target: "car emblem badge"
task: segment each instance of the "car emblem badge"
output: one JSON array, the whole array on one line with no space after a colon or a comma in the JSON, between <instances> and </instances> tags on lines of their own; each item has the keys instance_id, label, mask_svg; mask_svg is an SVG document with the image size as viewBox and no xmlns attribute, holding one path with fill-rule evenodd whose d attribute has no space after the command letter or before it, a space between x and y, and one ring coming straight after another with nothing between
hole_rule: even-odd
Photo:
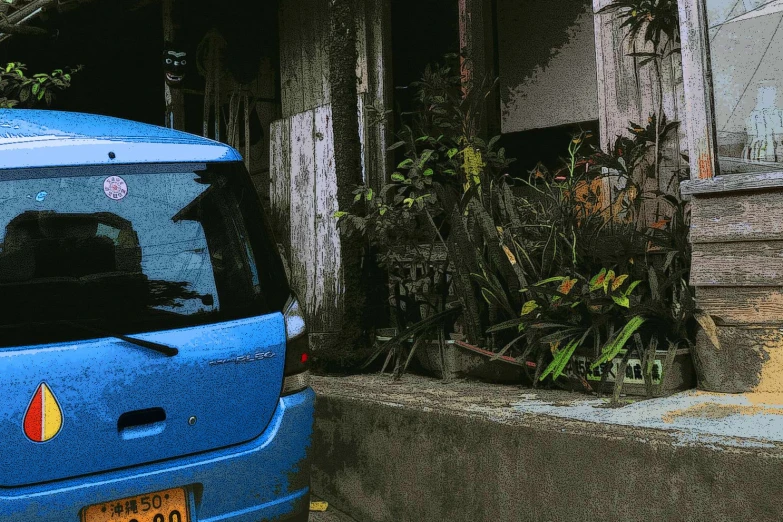
<instances>
[{"instance_id":1,"label":"car emblem badge","mask_svg":"<svg viewBox=\"0 0 783 522\"><path fill-rule=\"evenodd\" d=\"M33 442L45 442L50 440L56 436L60 431L63 423L62 411L56 398L48 385L44 382L39 385L28 407L24 417L24 431L26 436Z\"/></svg>"}]
</instances>

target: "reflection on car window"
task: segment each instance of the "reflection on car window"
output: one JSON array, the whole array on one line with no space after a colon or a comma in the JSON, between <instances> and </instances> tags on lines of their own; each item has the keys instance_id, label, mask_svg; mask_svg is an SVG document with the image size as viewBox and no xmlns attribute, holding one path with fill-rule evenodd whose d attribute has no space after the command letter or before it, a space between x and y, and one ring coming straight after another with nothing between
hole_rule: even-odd
<instances>
[{"instance_id":1,"label":"reflection on car window","mask_svg":"<svg viewBox=\"0 0 783 522\"><path fill-rule=\"evenodd\" d=\"M73 177L57 177L55 169L49 178L0 181L0 299L0 346L85 337L85 331L68 331L67 321L77 321L119 333L128 333L169 328L246 316L268 311L258 259L255 250L269 250L269 240L258 226L247 227L245 211L238 198L245 190L233 176L209 172L159 173Z\"/></svg>"}]
</instances>

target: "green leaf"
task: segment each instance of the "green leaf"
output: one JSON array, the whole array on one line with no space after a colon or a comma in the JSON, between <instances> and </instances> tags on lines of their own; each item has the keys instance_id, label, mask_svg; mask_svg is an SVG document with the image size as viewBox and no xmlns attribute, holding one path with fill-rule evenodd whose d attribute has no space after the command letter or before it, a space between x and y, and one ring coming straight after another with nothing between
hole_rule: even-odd
<instances>
[{"instance_id":1,"label":"green leaf","mask_svg":"<svg viewBox=\"0 0 783 522\"><path fill-rule=\"evenodd\" d=\"M387 212L388 208L386 207L382 207L379 212L380 216L382 216Z\"/></svg>"},{"instance_id":2,"label":"green leaf","mask_svg":"<svg viewBox=\"0 0 783 522\"><path fill-rule=\"evenodd\" d=\"M623 295L627 297L642 281L638 280L631 283L626 290Z\"/></svg>"},{"instance_id":3,"label":"green leaf","mask_svg":"<svg viewBox=\"0 0 783 522\"><path fill-rule=\"evenodd\" d=\"M567 279L568 279L568 277L562 276L556 276L538 282L533 285L536 286L541 286L549 283L556 282L561 282Z\"/></svg>"},{"instance_id":4,"label":"green leaf","mask_svg":"<svg viewBox=\"0 0 783 522\"><path fill-rule=\"evenodd\" d=\"M433 169L429 168L422 173L424 177L431 176L434 174Z\"/></svg>"},{"instance_id":5,"label":"green leaf","mask_svg":"<svg viewBox=\"0 0 783 522\"><path fill-rule=\"evenodd\" d=\"M361 199L362 195L363 194L359 193L355 195L354 202L357 202Z\"/></svg>"},{"instance_id":6,"label":"green leaf","mask_svg":"<svg viewBox=\"0 0 783 522\"><path fill-rule=\"evenodd\" d=\"M40 84L36 83L32 85L32 94L35 95L39 92L40 88Z\"/></svg>"},{"instance_id":7,"label":"green leaf","mask_svg":"<svg viewBox=\"0 0 783 522\"><path fill-rule=\"evenodd\" d=\"M411 167L413 164L413 160L409 158L408 158L404 160L396 167L398 168L402 168Z\"/></svg>"},{"instance_id":8,"label":"green leaf","mask_svg":"<svg viewBox=\"0 0 783 522\"><path fill-rule=\"evenodd\" d=\"M336 211L333 215L333 217L338 219L348 214L347 212L343 211Z\"/></svg>"},{"instance_id":9,"label":"green leaf","mask_svg":"<svg viewBox=\"0 0 783 522\"><path fill-rule=\"evenodd\" d=\"M620 306L625 308L629 308L630 304L629 298L625 296L614 296L613 294L612 298L615 303Z\"/></svg>"},{"instance_id":10,"label":"green leaf","mask_svg":"<svg viewBox=\"0 0 783 522\"><path fill-rule=\"evenodd\" d=\"M542 382L551 372L553 375L553 379L557 379L578 345L578 340L574 339L566 345L563 349L559 350L549 365L539 378Z\"/></svg>"},{"instance_id":11,"label":"green leaf","mask_svg":"<svg viewBox=\"0 0 783 522\"><path fill-rule=\"evenodd\" d=\"M524 304L521 311L521 315L523 316L528 314L539 307L538 303L534 300L530 300L525 303Z\"/></svg>"},{"instance_id":12,"label":"green leaf","mask_svg":"<svg viewBox=\"0 0 783 522\"><path fill-rule=\"evenodd\" d=\"M594 369L600 365L615 358L625 345L630 338L646 320L640 316L633 316L613 340L607 342L602 351L601 355L596 361L591 364L590 368Z\"/></svg>"},{"instance_id":13,"label":"green leaf","mask_svg":"<svg viewBox=\"0 0 783 522\"><path fill-rule=\"evenodd\" d=\"M603 283L606 276L607 271L604 267L599 273L592 277L589 282L589 286L591 291L603 286Z\"/></svg>"},{"instance_id":14,"label":"green leaf","mask_svg":"<svg viewBox=\"0 0 783 522\"><path fill-rule=\"evenodd\" d=\"M512 328L522 324L523 320L519 318L514 319L497 324L487 329L486 333L488 334L497 332Z\"/></svg>"},{"instance_id":15,"label":"green leaf","mask_svg":"<svg viewBox=\"0 0 783 522\"><path fill-rule=\"evenodd\" d=\"M391 176L391 179L395 181L403 181L406 179L405 176L398 172L394 172Z\"/></svg>"},{"instance_id":16,"label":"green leaf","mask_svg":"<svg viewBox=\"0 0 783 522\"><path fill-rule=\"evenodd\" d=\"M424 150L419 160L419 164L418 164L420 168L424 166L425 164L431 157L435 151L431 149Z\"/></svg>"},{"instance_id":17,"label":"green leaf","mask_svg":"<svg viewBox=\"0 0 783 522\"><path fill-rule=\"evenodd\" d=\"M371 201L373 197L373 192L372 188L368 188L368 189L365 196L366 200L367 201Z\"/></svg>"},{"instance_id":18,"label":"green leaf","mask_svg":"<svg viewBox=\"0 0 783 522\"><path fill-rule=\"evenodd\" d=\"M490 358L490 361L494 361L501 357L518 341L524 338L524 334L517 337L508 343L498 352L494 356Z\"/></svg>"},{"instance_id":19,"label":"green leaf","mask_svg":"<svg viewBox=\"0 0 783 522\"><path fill-rule=\"evenodd\" d=\"M459 153L459 150L456 148L451 148L447 153L447 157L450 159L452 159L455 155Z\"/></svg>"}]
</instances>

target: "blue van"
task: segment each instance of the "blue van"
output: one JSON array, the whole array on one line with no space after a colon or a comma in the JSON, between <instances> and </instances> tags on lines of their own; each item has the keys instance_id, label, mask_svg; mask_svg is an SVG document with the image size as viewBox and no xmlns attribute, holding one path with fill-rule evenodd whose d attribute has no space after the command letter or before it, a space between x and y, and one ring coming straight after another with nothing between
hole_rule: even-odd
<instances>
[{"instance_id":1,"label":"blue van","mask_svg":"<svg viewBox=\"0 0 783 522\"><path fill-rule=\"evenodd\" d=\"M308 344L302 312L289 287L282 262L257 195L239 154L226 145L177 131L106 117L74 113L0 109L0 520L4 522L208 522L307 521L309 508L310 450L315 395L308 384Z\"/></svg>"}]
</instances>

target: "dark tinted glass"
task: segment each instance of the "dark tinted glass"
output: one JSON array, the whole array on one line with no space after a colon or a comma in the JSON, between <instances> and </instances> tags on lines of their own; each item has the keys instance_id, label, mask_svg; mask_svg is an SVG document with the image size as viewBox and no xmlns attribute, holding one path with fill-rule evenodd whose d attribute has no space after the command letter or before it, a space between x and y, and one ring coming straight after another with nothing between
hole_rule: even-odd
<instances>
[{"instance_id":1,"label":"dark tinted glass","mask_svg":"<svg viewBox=\"0 0 783 522\"><path fill-rule=\"evenodd\" d=\"M128 171L85 169L83 175L49 169L30 178L14 179L14 171L0 172L0 347L97 337L82 326L124 334L189 326L258 315L282 309L289 291L277 248L267 226L257 196L241 163L225 165L215 164L203 170L156 172L154 168Z\"/></svg>"}]
</instances>

